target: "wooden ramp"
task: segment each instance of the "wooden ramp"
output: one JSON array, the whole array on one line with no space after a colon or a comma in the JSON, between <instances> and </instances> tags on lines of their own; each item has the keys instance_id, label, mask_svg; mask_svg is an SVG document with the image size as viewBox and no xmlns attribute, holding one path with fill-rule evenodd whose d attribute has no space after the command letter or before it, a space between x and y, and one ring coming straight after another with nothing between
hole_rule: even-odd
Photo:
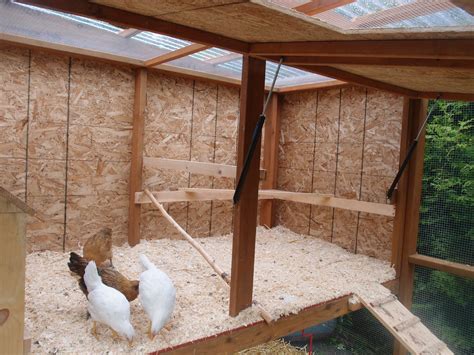
<instances>
[{"instance_id":1,"label":"wooden ramp","mask_svg":"<svg viewBox=\"0 0 474 355\"><path fill-rule=\"evenodd\" d=\"M383 298L375 301L369 301L368 299L358 295L359 299L364 305L391 333L411 354L433 355L442 354L442 355L453 354L446 344L437 338L426 326L422 324L419 318L414 315L405 307L399 302L395 295L391 294Z\"/></svg>"}]
</instances>

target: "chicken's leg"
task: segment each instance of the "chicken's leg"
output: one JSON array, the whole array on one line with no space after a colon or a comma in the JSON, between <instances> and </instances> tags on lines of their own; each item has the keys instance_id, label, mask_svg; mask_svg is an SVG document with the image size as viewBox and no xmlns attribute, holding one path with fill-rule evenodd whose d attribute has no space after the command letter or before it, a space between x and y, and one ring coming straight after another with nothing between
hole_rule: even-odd
<instances>
[{"instance_id":1,"label":"chicken's leg","mask_svg":"<svg viewBox=\"0 0 474 355\"><path fill-rule=\"evenodd\" d=\"M151 341L153 341L155 336L153 335L152 330L152 323L150 319L149 324L148 336Z\"/></svg>"},{"instance_id":2,"label":"chicken's leg","mask_svg":"<svg viewBox=\"0 0 474 355\"><path fill-rule=\"evenodd\" d=\"M120 337L116 331L114 329L110 328L112 333L112 336L113 340L119 340L120 338Z\"/></svg>"},{"instance_id":3,"label":"chicken's leg","mask_svg":"<svg viewBox=\"0 0 474 355\"><path fill-rule=\"evenodd\" d=\"M92 335L98 340L97 326L95 321L93 321L93 323L91 331Z\"/></svg>"}]
</instances>

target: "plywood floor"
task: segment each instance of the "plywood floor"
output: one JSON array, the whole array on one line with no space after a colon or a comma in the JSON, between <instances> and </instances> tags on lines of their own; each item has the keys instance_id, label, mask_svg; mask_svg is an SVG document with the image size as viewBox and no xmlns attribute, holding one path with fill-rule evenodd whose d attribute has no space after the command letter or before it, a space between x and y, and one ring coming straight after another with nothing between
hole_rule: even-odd
<instances>
[{"instance_id":1,"label":"plywood floor","mask_svg":"<svg viewBox=\"0 0 474 355\"><path fill-rule=\"evenodd\" d=\"M90 352L95 353L130 351L139 352L154 351L259 321L259 317L255 309L248 309L235 318L228 317L228 291L223 283L201 257L186 241L163 239L144 242L132 249L126 245L114 249L114 266L131 278L138 278L141 271L138 259L139 253L144 253L160 268L169 274L177 289L177 302L170 330L162 330L152 343L147 337L147 318L138 301L132 302L132 323L137 334L133 347L129 348L126 341L113 341L109 329L99 326L99 341L90 334L92 322L86 319L86 299L79 289L75 278L71 276L67 266L69 254L47 251L30 254L27 258L26 323L33 341L32 353ZM297 312L303 308L352 293L369 294L378 299L386 290L379 284L394 279L395 273L388 263L362 255L354 255L337 246L309 236L299 235L281 227L270 230L259 229L257 239L255 283L254 297L275 317ZM230 272L231 252L231 235L199 239L204 247L224 269Z\"/></svg>"}]
</instances>

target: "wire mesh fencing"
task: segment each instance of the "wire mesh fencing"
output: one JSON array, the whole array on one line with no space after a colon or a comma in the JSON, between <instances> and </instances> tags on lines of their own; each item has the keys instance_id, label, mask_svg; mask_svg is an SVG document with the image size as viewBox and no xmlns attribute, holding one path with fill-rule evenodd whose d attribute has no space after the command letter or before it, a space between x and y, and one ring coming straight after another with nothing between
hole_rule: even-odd
<instances>
[{"instance_id":1,"label":"wire mesh fencing","mask_svg":"<svg viewBox=\"0 0 474 355\"><path fill-rule=\"evenodd\" d=\"M435 105L432 117L427 126L425 151L421 212L417 250L421 254L464 264L474 265L474 102L437 101L429 104ZM416 267L413 301L413 312L427 325L430 330L446 343L455 354L474 354L474 280L460 277L446 273L422 267Z\"/></svg>"}]
</instances>

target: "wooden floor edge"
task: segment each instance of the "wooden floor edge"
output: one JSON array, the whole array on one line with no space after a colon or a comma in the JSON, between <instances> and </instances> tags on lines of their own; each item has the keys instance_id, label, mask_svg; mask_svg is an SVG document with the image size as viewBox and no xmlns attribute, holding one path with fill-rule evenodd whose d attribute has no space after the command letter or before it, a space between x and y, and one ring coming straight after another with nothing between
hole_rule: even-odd
<instances>
[{"instance_id":1,"label":"wooden floor edge","mask_svg":"<svg viewBox=\"0 0 474 355\"><path fill-rule=\"evenodd\" d=\"M186 343L170 347L151 353L152 354L169 354L212 353L231 353L265 343L316 324L331 320L349 313L362 307L349 308L349 300L353 294L348 294L329 301L307 307L302 310L298 313L282 317L270 325L268 325L263 321L261 321ZM393 279L382 284L394 293L398 293L398 279Z\"/></svg>"}]
</instances>

